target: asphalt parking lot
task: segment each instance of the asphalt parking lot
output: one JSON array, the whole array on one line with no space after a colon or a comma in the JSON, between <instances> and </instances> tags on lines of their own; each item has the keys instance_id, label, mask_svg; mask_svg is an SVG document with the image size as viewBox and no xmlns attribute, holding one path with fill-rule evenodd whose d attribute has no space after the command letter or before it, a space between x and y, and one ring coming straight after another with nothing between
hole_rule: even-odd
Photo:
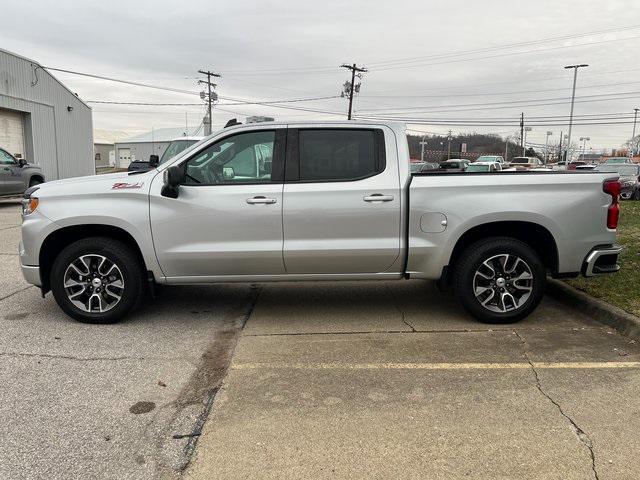
<instances>
[{"instance_id":1,"label":"asphalt parking lot","mask_svg":"<svg viewBox=\"0 0 640 480\"><path fill-rule=\"evenodd\" d=\"M108 326L82 325L64 317L49 294L45 299L21 280L16 254L20 220L16 203L0 203L0 382L0 478L8 478L254 478L489 478L636 479L640 470L640 398L640 350L637 344L548 297L534 315L517 325L493 327L473 322L452 299L424 281L285 284L166 288L125 323Z\"/></svg>"}]
</instances>

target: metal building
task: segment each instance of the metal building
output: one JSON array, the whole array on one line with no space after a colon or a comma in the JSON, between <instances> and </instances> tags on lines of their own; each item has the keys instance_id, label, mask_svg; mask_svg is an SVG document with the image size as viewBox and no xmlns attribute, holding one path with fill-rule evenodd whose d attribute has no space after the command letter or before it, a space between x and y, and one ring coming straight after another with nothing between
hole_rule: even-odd
<instances>
[{"instance_id":1,"label":"metal building","mask_svg":"<svg viewBox=\"0 0 640 480\"><path fill-rule=\"evenodd\" d=\"M47 181L57 179L94 174L94 161L91 108L81 100L37 62L7 51L0 49L0 145L18 158L26 158L29 163L34 163L41 166Z\"/></svg>"},{"instance_id":2,"label":"metal building","mask_svg":"<svg viewBox=\"0 0 640 480\"><path fill-rule=\"evenodd\" d=\"M161 156L171 141L183 137L189 136L186 128L182 127L168 128L159 128L143 134L124 139L115 143L115 159L117 168L126 168L133 161L148 161L151 154ZM191 135L195 134L192 131Z\"/></svg>"}]
</instances>

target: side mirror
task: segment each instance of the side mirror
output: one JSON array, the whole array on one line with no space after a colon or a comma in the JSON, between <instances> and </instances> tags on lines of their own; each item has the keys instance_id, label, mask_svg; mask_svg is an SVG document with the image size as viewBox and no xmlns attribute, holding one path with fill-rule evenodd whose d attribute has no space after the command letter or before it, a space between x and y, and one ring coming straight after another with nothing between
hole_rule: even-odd
<instances>
[{"instance_id":1,"label":"side mirror","mask_svg":"<svg viewBox=\"0 0 640 480\"><path fill-rule=\"evenodd\" d=\"M172 166L164 171L163 176L164 185L161 191L161 195L166 197L173 198L178 198L179 188L180 184L184 182L185 178L184 166Z\"/></svg>"},{"instance_id":2,"label":"side mirror","mask_svg":"<svg viewBox=\"0 0 640 480\"><path fill-rule=\"evenodd\" d=\"M20 168L26 167L27 163L26 159L22 158L18 159L18 164Z\"/></svg>"},{"instance_id":3,"label":"side mirror","mask_svg":"<svg viewBox=\"0 0 640 480\"><path fill-rule=\"evenodd\" d=\"M149 160L149 166L152 168L156 168L159 164L159 156L157 155L150 155Z\"/></svg>"},{"instance_id":4,"label":"side mirror","mask_svg":"<svg viewBox=\"0 0 640 480\"><path fill-rule=\"evenodd\" d=\"M223 168L223 172L222 170L224 180L230 180L234 178L235 176L235 172L233 167L227 166Z\"/></svg>"}]
</instances>

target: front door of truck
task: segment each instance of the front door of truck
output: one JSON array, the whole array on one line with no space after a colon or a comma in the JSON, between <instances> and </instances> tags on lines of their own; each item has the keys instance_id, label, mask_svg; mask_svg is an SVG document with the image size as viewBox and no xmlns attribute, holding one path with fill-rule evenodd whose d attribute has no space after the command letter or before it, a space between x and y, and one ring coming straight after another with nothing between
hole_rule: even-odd
<instances>
[{"instance_id":1,"label":"front door of truck","mask_svg":"<svg viewBox=\"0 0 640 480\"><path fill-rule=\"evenodd\" d=\"M290 274L352 274L385 272L395 265L400 253L401 193L394 133L388 128L301 128L288 128L287 152L283 210L284 256L286 271Z\"/></svg>"},{"instance_id":2,"label":"front door of truck","mask_svg":"<svg viewBox=\"0 0 640 480\"><path fill-rule=\"evenodd\" d=\"M179 188L178 198L168 198L161 195L162 175L155 176L151 189L150 202L150 216L153 239L157 257L164 274L168 277L207 281L207 277L251 275L275 275L285 273L282 255L283 238L282 231L282 196L286 126L231 133L200 149L195 150L182 164L186 169L186 180Z\"/></svg>"}]
</instances>

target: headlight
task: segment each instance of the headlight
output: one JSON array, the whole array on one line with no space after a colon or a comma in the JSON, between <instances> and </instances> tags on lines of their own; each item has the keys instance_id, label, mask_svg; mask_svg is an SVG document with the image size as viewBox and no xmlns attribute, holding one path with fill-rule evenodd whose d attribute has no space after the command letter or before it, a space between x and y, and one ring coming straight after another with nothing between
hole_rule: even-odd
<instances>
[{"instance_id":1,"label":"headlight","mask_svg":"<svg viewBox=\"0 0 640 480\"><path fill-rule=\"evenodd\" d=\"M39 204L39 198L31 196L39 187L35 186L26 190L23 195L22 204L22 215L25 216L30 214L34 212L37 208Z\"/></svg>"}]
</instances>

